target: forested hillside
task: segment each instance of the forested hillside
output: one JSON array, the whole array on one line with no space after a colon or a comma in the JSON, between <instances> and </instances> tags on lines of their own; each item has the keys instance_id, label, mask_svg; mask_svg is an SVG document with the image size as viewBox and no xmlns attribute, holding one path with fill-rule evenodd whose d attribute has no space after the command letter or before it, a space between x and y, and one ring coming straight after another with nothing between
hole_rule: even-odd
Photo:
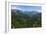
<instances>
[{"instance_id":1,"label":"forested hillside","mask_svg":"<svg viewBox=\"0 0 46 34\"><path fill-rule=\"evenodd\" d=\"M29 28L37 27L41 27L41 13L36 11L25 11L14 9L15 10L11 10L11 28L28 28L31 27Z\"/></svg>"}]
</instances>

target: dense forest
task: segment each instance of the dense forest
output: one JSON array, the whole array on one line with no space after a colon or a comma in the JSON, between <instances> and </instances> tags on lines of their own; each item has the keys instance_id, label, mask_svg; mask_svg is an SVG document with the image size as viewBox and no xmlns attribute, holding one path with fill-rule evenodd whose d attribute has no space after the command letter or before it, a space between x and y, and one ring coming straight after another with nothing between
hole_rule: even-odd
<instances>
[{"instance_id":1,"label":"dense forest","mask_svg":"<svg viewBox=\"0 0 46 34\"><path fill-rule=\"evenodd\" d=\"M11 28L30 28L37 27L41 27L41 13L36 11L24 11L15 9L11 9Z\"/></svg>"}]
</instances>

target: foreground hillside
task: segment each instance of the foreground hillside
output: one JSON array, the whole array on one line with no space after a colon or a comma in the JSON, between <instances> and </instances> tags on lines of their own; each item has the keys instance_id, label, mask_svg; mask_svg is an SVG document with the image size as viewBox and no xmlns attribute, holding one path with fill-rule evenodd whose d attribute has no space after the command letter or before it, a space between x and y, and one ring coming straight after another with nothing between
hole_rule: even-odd
<instances>
[{"instance_id":1,"label":"foreground hillside","mask_svg":"<svg viewBox=\"0 0 46 34\"><path fill-rule=\"evenodd\" d=\"M34 27L41 27L41 13L39 13L35 11L29 12L31 11L26 12L28 11L23 12L20 10L11 10L11 28L26 28L31 27L29 28Z\"/></svg>"}]
</instances>

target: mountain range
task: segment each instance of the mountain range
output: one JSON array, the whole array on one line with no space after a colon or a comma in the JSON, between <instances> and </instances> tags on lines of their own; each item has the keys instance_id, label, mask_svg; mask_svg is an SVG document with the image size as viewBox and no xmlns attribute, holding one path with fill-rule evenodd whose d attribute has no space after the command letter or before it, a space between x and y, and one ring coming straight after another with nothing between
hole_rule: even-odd
<instances>
[{"instance_id":1,"label":"mountain range","mask_svg":"<svg viewBox=\"0 0 46 34\"><path fill-rule=\"evenodd\" d=\"M19 15L24 16L30 16L37 15L41 15L41 13L36 11L24 11L16 9L11 9L12 14L15 15L16 15L17 12L19 12ZM21 14L20 15L20 13L21 13Z\"/></svg>"}]
</instances>

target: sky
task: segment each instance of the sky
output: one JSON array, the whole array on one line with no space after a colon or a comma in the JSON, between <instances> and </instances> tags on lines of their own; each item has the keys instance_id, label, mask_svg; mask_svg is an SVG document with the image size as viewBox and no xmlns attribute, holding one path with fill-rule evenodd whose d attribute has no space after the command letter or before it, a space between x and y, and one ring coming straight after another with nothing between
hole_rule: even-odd
<instances>
[{"instance_id":1,"label":"sky","mask_svg":"<svg viewBox=\"0 0 46 34\"><path fill-rule=\"evenodd\" d=\"M12 8L10 9L16 9L26 11L36 11L41 12L41 6L29 6L17 5L13 5L11 6Z\"/></svg>"}]
</instances>

